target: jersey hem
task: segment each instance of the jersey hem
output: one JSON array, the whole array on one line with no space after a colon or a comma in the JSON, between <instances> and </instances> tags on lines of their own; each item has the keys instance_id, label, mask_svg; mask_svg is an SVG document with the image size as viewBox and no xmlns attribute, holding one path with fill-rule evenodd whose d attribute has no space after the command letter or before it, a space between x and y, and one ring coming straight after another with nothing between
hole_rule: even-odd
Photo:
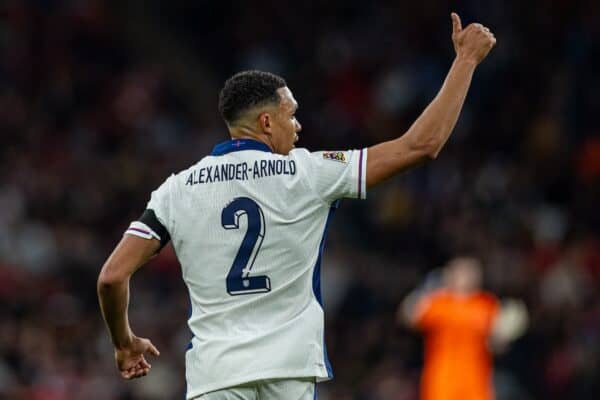
<instances>
[{"instance_id":1,"label":"jersey hem","mask_svg":"<svg viewBox=\"0 0 600 400\"><path fill-rule=\"evenodd\" d=\"M190 392L186 393L186 400L192 400L202 395L212 392L225 389L252 382L273 379L286 379L309 378L315 378L316 382L324 382L332 379L332 377L321 373L317 374L307 371L271 370L273 371L262 371L261 373L220 382L215 384L202 386Z\"/></svg>"}]
</instances>

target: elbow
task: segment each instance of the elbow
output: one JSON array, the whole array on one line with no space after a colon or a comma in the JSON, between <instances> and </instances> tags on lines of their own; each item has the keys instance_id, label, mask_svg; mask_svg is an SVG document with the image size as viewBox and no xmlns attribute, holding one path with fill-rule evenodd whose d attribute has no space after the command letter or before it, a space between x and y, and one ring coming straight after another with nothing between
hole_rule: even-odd
<instances>
[{"instance_id":1,"label":"elbow","mask_svg":"<svg viewBox=\"0 0 600 400\"><path fill-rule=\"evenodd\" d=\"M107 262L103 267L98 277L97 284L97 289L99 293L104 292L111 289L124 283L128 280L128 277L118 272L117 268L111 264Z\"/></svg>"},{"instance_id":2,"label":"elbow","mask_svg":"<svg viewBox=\"0 0 600 400\"><path fill-rule=\"evenodd\" d=\"M425 161L435 160L438 156L442 148L442 144L437 140L432 139L420 143L416 143L411 147L413 147L413 151L419 155L418 159L419 158Z\"/></svg>"},{"instance_id":3,"label":"elbow","mask_svg":"<svg viewBox=\"0 0 600 400\"><path fill-rule=\"evenodd\" d=\"M436 135L424 143L421 146L424 153L423 157L427 160L435 160L438 156L443 146L444 142L439 139L440 135Z\"/></svg>"},{"instance_id":4,"label":"elbow","mask_svg":"<svg viewBox=\"0 0 600 400\"><path fill-rule=\"evenodd\" d=\"M427 159L430 160L435 160L438 156L441 151L441 146L435 146L427 151L426 156Z\"/></svg>"}]
</instances>

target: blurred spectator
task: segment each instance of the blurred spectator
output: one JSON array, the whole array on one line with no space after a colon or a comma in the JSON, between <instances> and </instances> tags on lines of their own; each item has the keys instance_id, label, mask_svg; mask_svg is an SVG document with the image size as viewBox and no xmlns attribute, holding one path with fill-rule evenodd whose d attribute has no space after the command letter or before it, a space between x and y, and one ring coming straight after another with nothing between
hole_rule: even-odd
<instances>
[{"instance_id":1,"label":"blurred spectator","mask_svg":"<svg viewBox=\"0 0 600 400\"><path fill-rule=\"evenodd\" d=\"M399 310L399 316L412 326L422 331L425 336L425 362L421 382L421 400L446 400L493 399L492 374L492 357L489 350L489 345L498 349L504 349L508 343L523 334L526 324L526 312L523 306L513 301L500 306L494 295L481 290L482 273L479 260L463 257L452 260L444 269L441 277L433 275L426 281L425 287L413 292L408 296Z\"/></svg>"}]
</instances>

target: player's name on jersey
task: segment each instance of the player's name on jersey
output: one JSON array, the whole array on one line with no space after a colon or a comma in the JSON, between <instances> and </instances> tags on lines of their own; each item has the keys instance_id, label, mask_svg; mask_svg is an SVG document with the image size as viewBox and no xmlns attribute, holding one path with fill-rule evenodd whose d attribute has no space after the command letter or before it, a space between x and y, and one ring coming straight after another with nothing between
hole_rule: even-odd
<instances>
[{"instance_id":1,"label":"player's name on jersey","mask_svg":"<svg viewBox=\"0 0 600 400\"><path fill-rule=\"evenodd\" d=\"M226 163L194 169L189 175L186 181L186 185L191 185L222 182L234 180L245 181L251 179L258 179L271 176L280 175L296 175L296 165L294 160L283 160L257 160L252 163L244 162L235 164L233 163Z\"/></svg>"}]
</instances>

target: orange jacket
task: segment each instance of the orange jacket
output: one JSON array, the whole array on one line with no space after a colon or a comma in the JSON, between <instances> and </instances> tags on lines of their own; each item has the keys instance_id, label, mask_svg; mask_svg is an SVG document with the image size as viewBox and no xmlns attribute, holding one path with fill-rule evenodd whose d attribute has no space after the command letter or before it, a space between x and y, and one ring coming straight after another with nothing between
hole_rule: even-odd
<instances>
[{"instance_id":1,"label":"orange jacket","mask_svg":"<svg viewBox=\"0 0 600 400\"><path fill-rule=\"evenodd\" d=\"M425 334L425 362L421 384L421 400L490 400L494 399L492 384L492 358L488 348L488 341L493 321L498 312L499 307L498 302L493 295L483 292L479 292L466 296L460 296L443 289L430 294L419 301L416 310L416 326Z\"/></svg>"}]
</instances>

